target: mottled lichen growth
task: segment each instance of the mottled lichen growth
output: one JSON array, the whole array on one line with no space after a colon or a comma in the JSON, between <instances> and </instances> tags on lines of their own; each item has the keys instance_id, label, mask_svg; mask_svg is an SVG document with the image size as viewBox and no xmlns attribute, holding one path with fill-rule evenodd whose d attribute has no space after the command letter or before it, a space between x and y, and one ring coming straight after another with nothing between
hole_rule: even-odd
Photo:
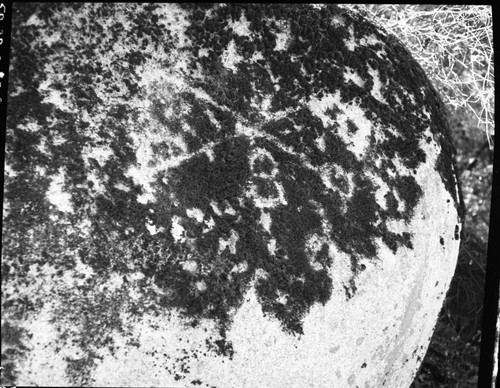
<instances>
[{"instance_id":1,"label":"mottled lichen growth","mask_svg":"<svg viewBox=\"0 0 500 388\"><path fill-rule=\"evenodd\" d=\"M315 303L326 304L334 287L344 287L348 298L355 293L360 258L376 259L380 240L395 254L401 248L412 249L412 234L391 232L390 221L409 222L423 193L414 176L420 165L427 162L423 145L433 140L441 149L436 165L447 191L457 200L453 155L443 105L424 73L405 48L358 15L334 5L316 7L300 4L248 4L238 5L184 4L165 10L159 5L65 4L16 4L12 49L6 159L12 173L5 181L5 200L9 205L4 232L5 282L22 282L31 265L49 265L70 270L85 264L98 276L80 286L78 292L88 293L114 274L127 283L107 297L100 292L90 295L136 316L148 310L179 311L192 327L205 318L218 323L218 337L207 339L207 351L231 358L234 349L224 338L234 312L243 303L245 292L254 284L263 312L279 320L285 332L303 334L302 320ZM107 317L105 326L85 321L81 329L94 333L101 343L80 345L92 356L113 329L123 331L120 322ZM352 279L346 284L332 284L333 246L351 258ZM64 211L48 197L58 175L72 211ZM135 286L152 307L122 297ZM70 375L92 368L91 360L83 364L71 363ZM186 368L182 359L171 372L182 379ZM68 302L73 297L66 290L57 296ZM130 274L140 273L145 277L133 284ZM8 306L16 298L10 294L4 298Z\"/></svg>"}]
</instances>

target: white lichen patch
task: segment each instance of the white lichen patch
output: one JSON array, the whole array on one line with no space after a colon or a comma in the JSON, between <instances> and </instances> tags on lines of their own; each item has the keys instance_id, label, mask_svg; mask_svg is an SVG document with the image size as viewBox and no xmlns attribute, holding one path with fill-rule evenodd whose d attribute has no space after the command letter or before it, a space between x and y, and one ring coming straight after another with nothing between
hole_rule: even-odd
<instances>
[{"instance_id":1,"label":"white lichen patch","mask_svg":"<svg viewBox=\"0 0 500 388\"><path fill-rule=\"evenodd\" d=\"M39 176L45 176L45 175L47 171L45 167L39 166L37 165L35 168L35 170ZM9 176L9 172L6 171L5 173L8 177ZM8 167L10 167L9 165Z\"/></svg>"},{"instance_id":2,"label":"white lichen patch","mask_svg":"<svg viewBox=\"0 0 500 388\"><path fill-rule=\"evenodd\" d=\"M206 154L209 160L209 162L213 162L215 159L215 157L213 149L209 148L206 148L205 150L205 154Z\"/></svg>"},{"instance_id":3,"label":"white lichen patch","mask_svg":"<svg viewBox=\"0 0 500 388\"><path fill-rule=\"evenodd\" d=\"M22 93L26 92L26 89L18 85L12 85L12 91L9 91L9 96L10 98L15 97L21 94ZM9 86L9 90L11 88L10 84Z\"/></svg>"},{"instance_id":4,"label":"white lichen patch","mask_svg":"<svg viewBox=\"0 0 500 388\"><path fill-rule=\"evenodd\" d=\"M124 229L125 235L130 236L132 236L135 231L135 229L131 227L127 227ZM156 228L155 229L156 231Z\"/></svg>"},{"instance_id":5,"label":"white lichen patch","mask_svg":"<svg viewBox=\"0 0 500 388\"><path fill-rule=\"evenodd\" d=\"M352 195L354 191L355 187L354 181L354 173L350 171L349 172L345 170L340 166L336 164L332 163L331 165L326 165L322 166L319 170L320 176L324 185L327 190L332 190L339 193L341 197L345 200L349 199ZM334 180L340 180L346 183L347 187L339 188L334 182ZM346 211L345 207L342 207L343 211Z\"/></svg>"},{"instance_id":6,"label":"white lichen patch","mask_svg":"<svg viewBox=\"0 0 500 388\"><path fill-rule=\"evenodd\" d=\"M122 287L123 283L124 283L123 276L117 273L112 273L105 285L103 285L103 291L106 287L106 291L111 292L112 292Z\"/></svg>"},{"instance_id":7,"label":"white lichen patch","mask_svg":"<svg viewBox=\"0 0 500 388\"><path fill-rule=\"evenodd\" d=\"M52 104L56 106L64 112L73 113L76 111L72 104L68 97L63 97L63 91L57 90L51 87L52 85L52 79L48 78L40 84L39 89L45 96L43 102Z\"/></svg>"},{"instance_id":8,"label":"white lichen patch","mask_svg":"<svg viewBox=\"0 0 500 388\"><path fill-rule=\"evenodd\" d=\"M35 317L29 317L24 328L33 334L36 340L32 342L29 357L24 363L25 368L22 369L19 377L22 385L22 381L33 381L40 385L49 385L54 384L54 381L63 382L67 380L65 356L72 355L67 349L61 349L61 352L54 353L47 357L47 350L54 346L58 339L59 334L56 327L52 324L53 318L50 305L46 304L40 313ZM50 367L50 375L44 372ZM74 355L76 351L75 347L71 347Z\"/></svg>"},{"instance_id":9,"label":"white lichen patch","mask_svg":"<svg viewBox=\"0 0 500 388\"><path fill-rule=\"evenodd\" d=\"M37 27L41 27L45 26L46 23L35 14L32 14L28 20L27 19L26 25L32 25Z\"/></svg>"},{"instance_id":10,"label":"white lichen patch","mask_svg":"<svg viewBox=\"0 0 500 388\"><path fill-rule=\"evenodd\" d=\"M182 9L178 4L172 3L165 3L165 4L157 8L152 12L159 17L159 23L165 25L170 33L178 43L181 47L186 44L187 35L184 33L189 26L189 22L187 19L188 12Z\"/></svg>"},{"instance_id":11,"label":"white lichen patch","mask_svg":"<svg viewBox=\"0 0 500 388\"><path fill-rule=\"evenodd\" d=\"M213 113L210 109L206 109L204 113L207 115L211 123L219 130L221 129L221 127L220 123L215 117Z\"/></svg>"},{"instance_id":12,"label":"white lichen patch","mask_svg":"<svg viewBox=\"0 0 500 388\"><path fill-rule=\"evenodd\" d=\"M199 264L194 260L187 260L181 263L181 265L182 269L192 274L196 274L199 270Z\"/></svg>"},{"instance_id":13,"label":"white lichen patch","mask_svg":"<svg viewBox=\"0 0 500 388\"><path fill-rule=\"evenodd\" d=\"M265 58L264 57L261 51L255 51L252 56L249 60L249 61L255 63L257 60L261 60Z\"/></svg>"},{"instance_id":14,"label":"white lichen patch","mask_svg":"<svg viewBox=\"0 0 500 388\"><path fill-rule=\"evenodd\" d=\"M343 131L339 131L340 136L348 146L347 148L355 154L360 160L365 155L370 142L369 137L373 129L373 123L365 115L365 111L354 103L344 106L344 115L340 115L339 119L339 123ZM353 134L348 132L347 125L347 120L349 120L359 129Z\"/></svg>"},{"instance_id":15,"label":"white lichen patch","mask_svg":"<svg viewBox=\"0 0 500 388\"><path fill-rule=\"evenodd\" d=\"M41 138L39 142L36 146L39 152L47 156L49 156L51 153L48 148L46 139L45 138Z\"/></svg>"},{"instance_id":16,"label":"white lichen patch","mask_svg":"<svg viewBox=\"0 0 500 388\"><path fill-rule=\"evenodd\" d=\"M277 297L276 298L276 303L283 304L281 305L286 305L286 304L288 300L288 294L285 293L278 289L276 292Z\"/></svg>"},{"instance_id":17,"label":"white lichen patch","mask_svg":"<svg viewBox=\"0 0 500 388\"><path fill-rule=\"evenodd\" d=\"M137 196L137 201L142 204L146 204L150 202L154 202L156 199L154 195L150 192L146 192Z\"/></svg>"},{"instance_id":18,"label":"white lichen patch","mask_svg":"<svg viewBox=\"0 0 500 388\"><path fill-rule=\"evenodd\" d=\"M336 26L341 26L345 25L345 18L339 15L333 15L330 21L331 25Z\"/></svg>"},{"instance_id":19,"label":"white lichen patch","mask_svg":"<svg viewBox=\"0 0 500 388\"><path fill-rule=\"evenodd\" d=\"M146 223L145 222L145 226L150 234L153 235L157 234L159 232L154 224Z\"/></svg>"},{"instance_id":20,"label":"white lichen patch","mask_svg":"<svg viewBox=\"0 0 500 388\"><path fill-rule=\"evenodd\" d=\"M343 41L346 47L349 51L354 51L357 46L359 45L356 41L354 37L354 30L352 26L350 26L349 29L349 33L350 35L348 39L343 39Z\"/></svg>"},{"instance_id":21,"label":"white lichen patch","mask_svg":"<svg viewBox=\"0 0 500 388\"><path fill-rule=\"evenodd\" d=\"M249 268L248 263L246 260L240 263L239 263L232 268L230 272L233 273L242 273L248 271Z\"/></svg>"},{"instance_id":22,"label":"white lichen patch","mask_svg":"<svg viewBox=\"0 0 500 388\"><path fill-rule=\"evenodd\" d=\"M324 185L327 190L337 190L337 188L333 183L331 177L336 175L336 167L332 166L324 165L325 166L321 166L319 173L321 178Z\"/></svg>"},{"instance_id":23,"label":"white lichen patch","mask_svg":"<svg viewBox=\"0 0 500 388\"><path fill-rule=\"evenodd\" d=\"M6 159L4 162L4 180L8 179L9 178L15 178L18 174L7 161ZM5 200L5 197L4 198Z\"/></svg>"},{"instance_id":24,"label":"white lichen patch","mask_svg":"<svg viewBox=\"0 0 500 388\"><path fill-rule=\"evenodd\" d=\"M88 159L92 158L96 160L100 167L103 167L110 157L114 155L113 150L107 145L98 146L96 145L84 145L82 152L82 156L85 161L89 164Z\"/></svg>"},{"instance_id":25,"label":"white lichen patch","mask_svg":"<svg viewBox=\"0 0 500 388\"><path fill-rule=\"evenodd\" d=\"M74 213L73 207L71 201L71 194L63 190L65 183L65 173L62 167L58 169L58 174L52 177L52 181L46 194L48 201L52 203L59 210L64 212Z\"/></svg>"},{"instance_id":26,"label":"white lichen patch","mask_svg":"<svg viewBox=\"0 0 500 388\"><path fill-rule=\"evenodd\" d=\"M325 268L324 264L322 264L316 260L317 255L320 251L323 248L324 244L330 245L332 242L323 235L314 234L309 236L307 240L305 245L305 249L308 255L309 261L313 269L317 271Z\"/></svg>"},{"instance_id":27,"label":"white lichen patch","mask_svg":"<svg viewBox=\"0 0 500 388\"><path fill-rule=\"evenodd\" d=\"M115 182L114 186L116 189L127 192L130 192L130 187L129 187L124 184L120 182L116 183Z\"/></svg>"},{"instance_id":28,"label":"white lichen patch","mask_svg":"<svg viewBox=\"0 0 500 388\"><path fill-rule=\"evenodd\" d=\"M200 292L205 292L207 289L207 285L205 281L204 280L200 280L195 283L195 286L199 293Z\"/></svg>"},{"instance_id":29,"label":"white lichen patch","mask_svg":"<svg viewBox=\"0 0 500 388\"><path fill-rule=\"evenodd\" d=\"M55 146L59 146L65 143L66 143L67 139L60 134L59 133L55 133L52 137L52 144Z\"/></svg>"},{"instance_id":30,"label":"white lichen patch","mask_svg":"<svg viewBox=\"0 0 500 388\"><path fill-rule=\"evenodd\" d=\"M249 29L250 23L247 19L244 12L241 15L240 19L236 21L232 21L228 23L228 27L232 29L233 33L240 36L249 36L253 33Z\"/></svg>"},{"instance_id":31,"label":"white lichen patch","mask_svg":"<svg viewBox=\"0 0 500 388\"><path fill-rule=\"evenodd\" d=\"M211 208L212 208L216 215L221 216L223 214L218 205L215 201L211 201L210 204Z\"/></svg>"},{"instance_id":32,"label":"white lichen patch","mask_svg":"<svg viewBox=\"0 0 500 388\"><path fill-rule=\"evenodd\" d=\"M372 78L373 80L373 84L371 92L372 96L382 103L387 104L387 102L383 96L382 91L384 86L381 81L380 78L380 72L377 70L373 69L368 63L367 68L368 66L368 72Z\"/></svg>"},{"instance_id":33,"label":"white lichen patch","mask_svg":"<svg viewBox=\"0 0 500 388\"><path fill-rule=\"evenodd\" d=\"M133 179L135 184L142 186L143 192L143 196L154 197L154 190L152 186L159 172L164 172L173 167L177 166L190 157L187 151L187 146L184 141L183 137L179 134L175 134L166 128L152 128L145 123L141 128L130 132L130 137L132 140L136 154L136 163L130 166L125 175ZM162 158L154 154L152 150L153 144L158 144L164 142L169 146L171 150L177 150L177 155L169 158Z\"/></svg>"},{"instance_id":34,"label":"white lichen patch","mask_svg":"<svg viewBox=\"0 0 500 388\"><path fill-rule=\"evenodd\" d=\"M269 277L269 273L263 269L262 268L258 268L257 270L256 268L255 274L254 276L255 280L264 279L268 279Z\"/></svg>"},{"instance_id":35,"label":"white lichen patch","mask_svg":"<svg viewBox=\"0 0 500 388\"><path fill-rule=\"evenodd\" d=\"M37 123L33 122L29 122L27 123L22 123L18 125L18 128L32 133L37 133L42 127Z\"/></svg>"},{"instance_id":36,"label":"white lichen patch","mask_svg":"<svg viewBox=\"0 0 500 388\"><path fill-rule=\"evenodd\" d=\"M277 242L276 239L272 238L271 238L267 244L267 246L266 246L270 255L274 255L275 254Z\"/></svg>"},{"instance_id":37,"label":"white lichen patch","mask_svg":"<svg viewBox=\"0 0 500 388\"><path fill-rule=\"evenodd\" d=\"M230 253L235 254L236 252L236 244L239 239L238 233L236 231L232 230L231 229L230 237L226 239L220 238L219 241L218 254L220 254L227 248L229 248Z\"/></svg>"},{"instance_id":38,"label":"white lichen patch","mask_svg":"<svg viewBox=\"0 0 500 388\"><path fill-rule=\"evenodd\" d=\"M308 104L308 108L310 109L311 113L317 117L321 120L324 127L327 127L334 124L335 122L330 116L326 114L326 111L333 108L339 103L340 99L340 94L339 92L336 94L332 94L330 93L325 95L319 99L315 96L311 96Z\"/></svg>"},{"instance_id":39,"label":"white lichen patch","mask_svg":"<svg viewBox=\"0 0 500 388\"><path fill-rule=\"evenodd\" d=\"M328 94L319 99L314 97L310 99L308 106L312 113L322 121L325 127L331 125L338 124L341 129L338 134L346 144L348 149L352 152L361 160L365 154L370 142L369 137L373 130L373 122L365 116L365 111L354 102L347 104L341 102L340 92L338 91L334 94ZM326 111L336 106L340 110L335 121L326 113ZM355 133L348 132L347 120L352 122L357 128Z\"/></svg>"},{"instance_id":40,"label":"white lichen patch","mask_svg":"<svg viewBox=\"0 0 500 388\"><path fill-rule=\"evenodd\" d=\"M387 210L387 205L386 201L385 196L390 190L387 184L383 181L381 177L372 173L368 171L365 174L375 186L375 199L377 203L383 210ZM400 203L401 207L401 201L397 198Z\"/></svg>"},{"instance_id":41,"label":"white lichen patch","mask_svg":"<svg viewBox=\"0 0 500 388\"><path fill-rule=\"evenodd\" d=\"M283 26L282 25L283 30L279 32L276 33L276 45L274 49L276 51L282 51L287 50L291 40L290 41L291 32L290 27L287 22L287 25Z\"/></svg>"},{"instance_id":42,"label":"white lichen patch","mask_svg":"<svg viewBox=\"0 0 500 388\"><path fill-rule=\"evenodd\" d=\"M203 222L204 216L204 214L202 210L197 208L189 208L187 209L186 210L186 214L189 218L193 218L199 223Z\"/></svg>"},{"instance_id":43,"label":"white lichen patch","mask_svg":"<svg viewBox=\"0 0 500 388\"><path fill-rule=\"evenodd\" d=\"M395 167L392 169L388 169L388 171L389 175L396 174L400 176L412 176L413 174L413 170L411 170L407 167L404 164L401 160L401 158L397 156L391 159L391 161Z\"/></svg>"},{"instance_id":44,"label":"white lichen patch","mask_svg":"<svg viewBox=\"0 0 500 388\"><path fill-rule=\"evenodd\" d=\"M211 216L210 219L205 221L205 227L202 232L202 233L206 233L212 230L213 228L216 224L213 218Z\"/></svg>"},{"instance_id":45,"label":"white lichen patch","mask_svg":"<svg viewBox=\"0 0 500 388\"><path fill-rule=\"evenodd\" d=\"M363 80L355 70L351 68L346 66L343 75L345 82L347 83L351 81L355 84L360 87L364 87L364 82Z\"/></svg>"},{"instance_id":46,"label":"white lichen patch","mask_svg":"<svg viewBox=\"0 0 500 388\"><path fill-rule=\"evenodd\" d=\"M259 137L267 137L267 134L259 129L253 126L246 125L240 121L237 121L235 125L236 133L237 136L243 136L248 138L251 139Z\"/></svg>"},{"instance_id":47,"label":"white lichen patch","mask_svg":"<svg viewBox=\"0 0 500 388\"><path fill-rule=\"evenodd\" d=\"M373 133L374 143L374 145L378 145L384 142L385 141L387 141L387 137L382 130L383 126L378 123L379 117L374 115L373 119L374 123L373 124L376 129ZM374 159L374 162L378 169L380 167L383 156L377 155L373 155Z\"/></svg>"},{"instance_id":48,"label":"white lichen patch","mask_svg":"<svg viewBox=\"0 0 500 388\"><path fill-rule=\"evenodd\" d=\"M106 190L104 184L109 178L106 174L103 179L97 175L95 171L89 171L91 172L87 172L87 180L92 183L92 187L90 191L97 194L105 194Z\"/></svg>"},{"instance_id":49,"label":"white lichen patch","mask_svg":"<svg viewBox=\"0 0 500 388\"><path fill-rule=\"evenodd\" d=\"M177 216L173 216L172 219L172 224L170 232L172 236L176 241L181 242L186 240L184 227L181 224L181 218Z\"/></svg>"},{"instance_id":50,"label":"white lichen patch","mask_svg":"<svg viewBox=\"0 0 500 388\"><path fill-rule=\"evenodd\" d=\"M260 224L263 228L265 230L268 232L272 231L270 229L272 221L272 219L270 213L266 211L262 210L261 211Z\"/></svg>"},{"instance_id":51,"label":"white lichen patch","mask_svg":"<svg viewBox=\"0 0 500 388\"><path fill-rule=\"evenodd\" d=\"M236 210L228 203L225 204L225 210L224 212L225 214L234 215L232 216L236 215Z\"/></svg>"},{"instance_id":52,"label":"white lichen patch","mask_svg":"<svg viewBox=\"0 0 500 388\"><path fill-rule=\"evenodd\" d=\"M371 46L379 44L383 44L383 42L378 39L374 34L370 34L370 35L362 37L359 41L360 44L364 46Z\"/></svg>"},{"instance_id":53,"label":"white lichen patch","mask_svg":"<svg viewBox=\"0 0 500 388\"><path fill-rule=\"evenodd\" d=\"M323 152L325 152L326 148L325 138L323 134L322 136L320 136L315 139L315 143L319 149Z\"/></svg>"},{"instance_id":54,"label":"white lichen patch","mask_svg":"<svg viewBox=\"0 0 500 388\"><path fill-rule=\"evenodd\" d=\"M225 68L235 72L237 71L236 65L242 61L243 57L238 54L237 51L235 43L233 38L233 40L231 40L226 48L222 54L221 59L222 64Z\"/></svg>"}]
</instances>

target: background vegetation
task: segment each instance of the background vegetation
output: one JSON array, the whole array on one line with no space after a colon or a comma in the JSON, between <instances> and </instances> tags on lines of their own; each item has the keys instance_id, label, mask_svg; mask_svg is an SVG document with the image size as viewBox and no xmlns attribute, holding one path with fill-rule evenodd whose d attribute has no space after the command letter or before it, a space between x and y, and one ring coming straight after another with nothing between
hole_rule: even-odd
<instances>
[{"instance_id":1,"label":"background vegetation","mask_svg":"<svg viewBox=\"0 0 500 388\"><path fill-rule=\"evenodd\" d=\"M450 126L457 150L457 161L466 209L466 219L457 268L426 355L411 388L476 387L479 362L482 316L492 180L494 136L494 79L492 7L483 5L369 5L354 6L395 35L406 45L428 74L449 108Z\"/></svg>"}]
</instances>

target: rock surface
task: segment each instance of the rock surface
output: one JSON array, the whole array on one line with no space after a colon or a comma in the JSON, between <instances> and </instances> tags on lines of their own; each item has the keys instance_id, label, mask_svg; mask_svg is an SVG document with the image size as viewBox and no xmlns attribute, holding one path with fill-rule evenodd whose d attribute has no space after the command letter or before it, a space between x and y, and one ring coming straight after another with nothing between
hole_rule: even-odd
<instances>
[{"instance_id":1,"label":"rock surface","mask_svg":"<svg viewBox=\"0 0 500 388\"><path fill-rule=\"evenodd\" d=\"M336 6L270 5L18 4L14 11L6 145L2 275L2 326L10 328L4 364L17 384L125 386L278 387L408 387L425 352L456 264L462 224L462 207L443 103L418 64L398 41L361 17Z\"/></svg>"}]
</instances>

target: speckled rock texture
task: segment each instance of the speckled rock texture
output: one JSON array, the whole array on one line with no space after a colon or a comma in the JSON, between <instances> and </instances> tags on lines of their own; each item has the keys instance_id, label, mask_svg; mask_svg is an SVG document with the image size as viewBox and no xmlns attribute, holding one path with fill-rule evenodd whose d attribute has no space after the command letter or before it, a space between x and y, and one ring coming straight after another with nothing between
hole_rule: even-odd
<instances>
[{"instance_id":1,"label":"speckled rock texture","mask_svg":"<svg viewBox=\"0 0 500 388\"><path fill-rule=\"evenodd\" d=\"M196 387L408 387L423 357L456 264L462 225L462 203L443 103L418 64L398 41L360 16L337 6L168 4L16 3L14 9L6 143L2 276L2 325L16 335L4 339L2 361L17 384L62 385Z\"/></svg>"}]
</instances>

